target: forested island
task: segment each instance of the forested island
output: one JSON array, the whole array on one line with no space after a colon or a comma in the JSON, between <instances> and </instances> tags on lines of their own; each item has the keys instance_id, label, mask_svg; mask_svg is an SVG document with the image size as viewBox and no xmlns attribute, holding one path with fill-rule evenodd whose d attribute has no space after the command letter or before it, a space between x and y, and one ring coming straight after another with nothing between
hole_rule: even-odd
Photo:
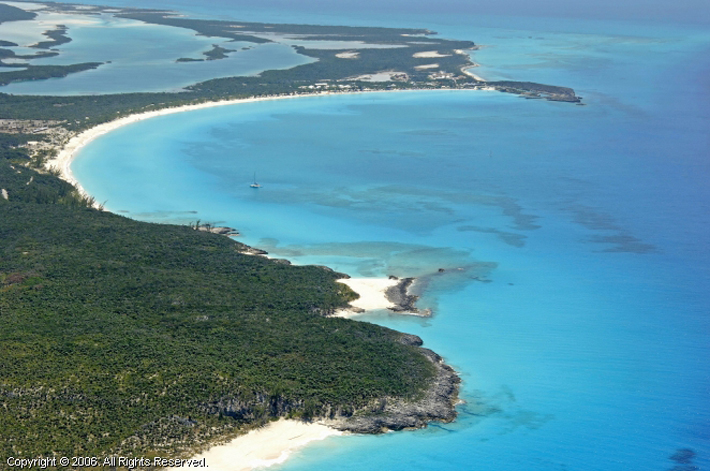
<instances>
[{"instance_id":1,"label":"forested island","mask_svg":"<svg viewBox=\"0 0 710 471\"><path fill-rule=\"evenodd\" d=\"M421 348L421 339L372 324L329 316L358 296L337 280L347 276L319 266L297 267L249 254L249 248L230 238L184 226L143 223L104 211L44 165L77 132L130 114L184 105L239 98L379 90L493 87L502 91L559 101L579 102L571 88L517 82L484 82L465 72L474 65L465 51L476 47L473 42L439 39L429 30L263 24L189 19L161 11L126 9L114 14L124 18L194 30L199 34L255 43L270 41L263 32L401 46L397 48L336 50L296 47L298 53L318 60L286 70L271 70L254 77L221 78L199 83L179 92L56 97L0 95L0 338L0 456L26 457L61 455L185 455L283 416L306 421L321 420L341 430L371 433L423 426L432 420L454 420L459 378L434 352ZM58 66L31 66L0 74L0 85L19 80L42 80L100 66L101 62ZM0 3L0 22L26 20L33 14ZM49 40L36 46L45 50L70 40L65 27L45 33ZM204 58L218 61L234 51L214 45ZM47 7L58 11L88 13L77 6L51 3ZM372 82L367 76L389 72L390 80Z\"/></svg>"}]
</instances>

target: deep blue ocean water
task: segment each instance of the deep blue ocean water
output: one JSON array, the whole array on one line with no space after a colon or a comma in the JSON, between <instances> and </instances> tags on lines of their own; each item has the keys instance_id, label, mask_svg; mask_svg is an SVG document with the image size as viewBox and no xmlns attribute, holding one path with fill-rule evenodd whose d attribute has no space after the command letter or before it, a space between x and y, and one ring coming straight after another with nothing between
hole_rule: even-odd
<instances>
[{"instance_id":1,"label":"deep blue ocean water","mask_svg":"<svg viewBox=\"0 0 710 471\"><path fill-rule=\"evenodd\" d=\"M418 335L460 372L463 379L459 420L419 431L329 439L300 451L278 470L679 470L710 469L710 172L708 154L710 139L710 30L701 24L632 21L627 17L596 19L506 16L434 11L423 3L399 17L380 12L370 24L431 27L445 36L470 39L487 46L474 54L482 77L530 80L575 87L588 106L526 100L494 92L449 91L386 93L308 98L238 105L167 116L124 127L90 144L72 166L85 188L113 211L148 221L224 223L241 229L243 241L299 263L317 263L360 276L417 275L427 281L420 304L435 310L432 319L418 319L379 312L361 318ZM179 2L169 5L202 14L236 16L237 10L252 21L337 22L337 7L319 10L317 1L276 11L213 2L200 8ZM367 23L367 11L345 16L341 10L342 23ZM692 449L696 456L686 463L670 459L680 449ZM248 188L255 171L263 189Z\"/></svg>"}]
</instances>

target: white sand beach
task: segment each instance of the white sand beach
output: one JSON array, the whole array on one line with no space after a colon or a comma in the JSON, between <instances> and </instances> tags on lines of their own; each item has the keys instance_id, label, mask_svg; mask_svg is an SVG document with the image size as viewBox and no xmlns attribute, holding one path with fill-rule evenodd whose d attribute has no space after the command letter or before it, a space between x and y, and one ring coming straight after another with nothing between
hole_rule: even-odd
<instances>
[{"instance_id":1,"label":"white sand beach","mask_svg":"<svg viewBox=\"0 0 710 471\"><path fill-rule=\"evenodd\" d=\"M471 71L470 67L469 69L463 69L462 72L467 75L474 78L476 80L480 82L485 82L486 80L478 75L472 72ZM477 65L473 67L472 68L478 67L477 66Z\"/></svg>"},{"instance_id":2,"label":"white sand beach","mask_svg":"<svg viewBox=\"0 0 710 471\"><path fill-rule=\"evenodd\" d=\"M48 169L54 169L60 172L59 177L75 186L80 193L85 196L90 196L75 177L71 169L71 164L81 149L100 136L126 125L152 118L176 113L237 104L305 97L324 96L336 94L352 94L367 93L367 91L342 91L336 92L324 91L312 93L295 95L280 95L208 102L167 108L129 115L112 121L101 124L86 130L72 137L57 154L55 158L48 160L44 166ZM390 81L394 75L407 75L401 72L383 72L375 75L359 77L355 79L366 80L362 77L367 77L372 81ZM425 69L435 67L439 64L430 64L416 67ZM376 92L393 93L399 92L401 90L393 90L381 91ZM470 72L464 71L471 76Z\"/></svg>"},{"instance_id":3,"label":"white sand beach","mask_svg":"<svg viewBox=\"0 0 710 471\"><path fill-rule=\"evenodd\" d=\"M450 54L442 54L437 51L421 51L423 52L418 52L413 54L414 59L415 58L435 58L450 57Z\"/></svg>"},{"instance_id":4,"label":"white sand beach","mask_svg":"<svg viewBox=\"0 0 710 471\"><path fill-rule=\"evenodd\" d=\"M331 436L342 435L342 432L319 423L309 424L294 420L282 419L263 428L238 437L223 445L218 445L190 458L198 460L204 459L209 468L216 471L249 471L259 468L264 468L285 462L291 454L311 442L325 439ZM384 296L387 289L398 284L402 280L385 278L350 278L337 281L347 285L361 296L350 304L358 310L384 309L395 306ZM358 314L357 310L341 310L335 317L350 317ZM167 468L176 471L181 468Z\"/></svg>"},{"instance_id":5,"label":"white sand beach","mask_svg":"<svg viewBox=\"0 0 710 471\"><path fill-rule=\"evenodd\" d=\"M367 74L348 78L347 81L354 81L377 82L385 82L392 81L398 78L401 80L407 80L409 76L405 73L400 71L383 71L377 73L371 74Z\"/></svg>"},{"instance_id":6,"label":"white sand beach","mask_svg":"<svg viewBox=\"0 0 710 471\"><path fill-rule=\"evenodd\" d=\"M472 72L472 70L478 67L480 67L480 64L474 62L472 63L474 64L469 67L461 69L463 73L469 76L474 78L476 80L482 82L487 81L483 78Z\"/></svg>"},{"instance_id":7,"label":"white sand beach","mask_svg":"<svg viewBox=\"0 0 710 471\"><path fill-rule=\"evenodd\" d=\"M284 95L280 96L250 98L201 103L168 108L129 115L91 128L73 137L69 141L55 157L46 163L46 168L59 170L61 178L75 186L83 196L90 196L73 175L71 168L71 163L81 149L95 139L107 133L126 125L152 118L171 114L233 104L266 101L299 97L299 95ZM326 95L331 94L328 92L308 94L309 96Z\"/></svg>"},{"instance_id":8,"label":"white sand beach","mask_svg":"<svg viewBox=\"0 0 710 471\"><path fill-rule=\"evenodd\" d=\"M396 285L401 281L397 279L381 278L351 278L338 280L338 282L345 284L361 296L360 298L350 303L354 309L339 310L334 316L341 317L350 317L356 315L362 311L391 308L395 305L387 299L386 294L387 289Z\"/></svg>"},{"instance_id":9,"label":"white sand beach","mask_svg":"<svg viewBox=\"0 0 710 471\"><path fill-rule=\"evenodd\" d=\"M207 466L213 471L248 471L258 468L264 468L282 463L295 451L311 442L325 439L331 436L340 435L344 433L320 424L308 424L300 421L283 419L238 437L223 445L215 446L192 458L200 460L204 458ZM172 470L176 470L184 468L166 468Z\"/></svg>"}]
</instances>

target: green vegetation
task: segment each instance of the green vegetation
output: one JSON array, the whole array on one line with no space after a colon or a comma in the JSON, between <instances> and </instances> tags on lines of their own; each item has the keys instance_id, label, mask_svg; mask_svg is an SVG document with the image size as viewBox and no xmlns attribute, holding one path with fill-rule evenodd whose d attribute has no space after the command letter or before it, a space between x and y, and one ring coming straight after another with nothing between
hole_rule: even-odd
<instances>
[{"instance_id":1,"label":"green vegetation","mask_svg":"<svg viewBox=\"0 0 710 471\"><path fill-rule=\"evenodd\" d=\"M3 59L16 57L14 51L7 49L0 49L0 60Z\"/></svg>"},{"instance_id":2,"label":"green vegetation","mask_svg":"<svg viewBox=\"0 0 710 471\"><path fill-rule=\"evenodd\" d=\"M228 52L233 52L236 50L224 48L216 44L214 44L212 49L203 53L207 58L207 60L217 60L222 59L228 57Z\"/></svg>"},{"instance_id":3,"label":"green vegetation","mask_svg":"<svg viewBox=\"0 0 710 471\"><path fill-rule=\"evenodd\" d=\"M171 16L170 12L156 12L141 10L127 11L116 15L118 17L137 20L155 24L191 29L204 36L221 37L232 39L236 41L240 41L256 43L266 43L271 41L247 34L241 33L238 23L232 22L213 20L200 20Z\"/></svg>"},{"instance_id":4,"label":"green vegetation","mask_svg":"<svg viewBox=\"0 0 710 471\"><path fill-rule=\"evenodd\" d=\"M213 46L209 51L203 52L203 55L206 56L206 59L182 58L177 59L176 62L199 62L207 60L216 60L223 59L228 57L228 53L236 51L231 49L224 48L214 43Z\"/></svg>"},{"instance_id":5,"label":"green vegetation","mask_svg":"<svg viewBox=\"0 0 710 471\"><path fill-rule=\"evenodd\" d=\"M401 85L411 87L418 81L428 81L427 75L432 72L415 70L415 67L427 63L427 60L413 57L414 53L430 50L432 46L428 45L408 46L405 53L397 52L406 48L384 49L360 49L358 60L336 58L337 50L309 49L302 47L295 48L299 54L319 59L315 62L302 65L286 70L271 70L263 72L257 77L233 77L211 80L189 87L189 90L222 94L239 92L248 94L278 91L283 93L295 90L300 86L322 81L336 81L367 74L372 74L385 70L406 72L410 78L410 83ZM440 65L440 71L460 75L460 68L469 62L467 57L452 52L451 56L436 60ZM451 49L469 48L474 46L471 42L463 41L450 44ZM368 87L374 88L390 86L389 83L368 83Z\"/></svg>"},{"instance_id":6,"label":"green vegetation","mask_svg":"<svg viewBox=\"0 0 710 471\"><path fill-rule=\"evenodd\" d=\"M402 342L402 334L379 326L324 316L352 300L355 294L336 280L343 276L322 267L299 267L241 253L247 248L232 239L182 226L147 224L93 209L96 203L53 174L35 170L46 155L29 155L23 144L45 137L41 134L0 134L0 416L0 456L82 455L179 453L284 416L304 418L374 414L387 398L418 398L433 378L435 368L417 347ZM61 126L73 132L132 113L207 101L279 94L309 93L315 90L465 87L476 83L460 73L470 60L457 50L473 48L473 42L432 38L427 30L266 24L197 20L166 16L165 12L125 10L118 16L194 30L205 35L258 43L269 42L258 33L307 34L313 39L350 40L403 46L385 49L359 49L357 59L337 58L338 51L296 48L316 61L287 70L266 71L258 77L237 77L209 80L177 93L140 93L88 96L16 96L0 93L0 118L46 121L45 127ZM0 83L55 77L100 66L99 62L64 66L35 66L0 74ZM504 82L500 88L515 93L540 93L575 98L572 90L527 83ZM385 70L403 72L407 77L396 83L366 83L352 78ZM436 80L416 66L436 62L444 79ZM0 21L22 18L15 8L0 6ZM60 28L46 34L56 46L67 30ZM230 51L216 46L204 56L216 59ZM415 58L414 53L435 50L446 57ZM1 49L0 58L18 57ZM32 126L3 128L32 130Z\"/></svg>"},{"instance_id":7,"label":"green vegetation","mask_svg":"<svg viewBox=\"0 0 710 471\"><path fill-rule=\"evenodd\" d=\"M421 59L412 57L415 52L431 49L431 45L418 45L405 48L385 49L360 49L360 58L356 60L342 59L335 57L338 51L297 48L299 53L319 59L315 62L284 70L268 70L256 77L234 77L211 80L188 87L187 92L171 93L132 93L111 95L58 97L44 96L16 96L0 93L0 117L8 119L43 119L66 120L68 129L81 129L128 114L173 106L209 101L279 94L304 93L303 88L325 80L334 84L336 80L386 70L402 70L421 80L427 80L426 73L417 71L414 67L423 63ZM468 62L467 56L455 54L446 58L449 62L437 59L444 70L454 70ZM354 82L346 82L352 90L367 89L386 89L392 85L386 82L380 83ZM449 41L447 46L452 49L472 47L473 43L465 41ZM419 88L423 83L413 81L396 84L401 88ZM441 81L440 85L455 86L452 80ZM0 74L0 79L9 74Z\"/></svg>"},{"instance_id":8,"label":"green vegetation","mask_svg":"<svg viewBox=\"0 0 710 471\"><path fill-rule=\"evenodd\" d=\"M64 127L73 130L83 129L124 115L171 106L178 106L208 100L209 96L189 93L140 93L86 96L33 96L0 94L0 118L7 119L39 119L66 120Z\"/></svg>"},{"instance_id":9,"label":"green vegetation","mask_svg":"<svg viewBox=\"0 0 710 471\"><path fill-rule=\"evenodd\" d=\"M245 41L257 43L272 42L267 38L253 36L253 34L261 34L308 35L310 39L321 39L331 41L348 41L355 40L381 43L402 42L408 40L414 41L429 40L432 38L410 37L431 34L429 30L419 29L364 27L260 23L233 21L211 20L199 20L172 16L171 12L138 10L124 12L116 16L156 24L191 29L203 35L229 38L239 41Z\"/></svg>"},{"instance_id":10,"label":"green vegetation","mask_svg":"<svg viewBox=\"0 0 710 471\"><path fill-rule=\"evenodd\" d=\"M164 12L130 11L116 16L157 24L190 29L204 35L228 38L235 40L262 43L271 41L266 38L252 35L307 35L309 40L342 41L356 41L371 44L386 44L394 47L383 49L359 49L360 60L344 60L335 57L339 50L321 50L296 47L298 53L319 59L318 63L307 64L285 71L269 71L265 73L278 76L278 81L282 83L307 80L339 79L386 70L398 70L423 80L430 72L419 72L414 67L432 60L412 57L416 52L435 50L448 57L435 59L442 66L441 70L459 75L463 66L472 65L466 55L456 53L456 50L470 49L476 45L470 41L454 41L431 37L432 31L420 29L275 24L177 18ZM236 91L232 86L231 93Z\"/></svg>"},{"instance_id":11,"label":"green vegetation","mask_svg":"<svg viewBox=\"0 0 710 471\"><path fill-rule=\"evenodd\" d=\"M2 48L4 49L0 49L0 67L26 68L28 66L24 64L6 64L1 61L4 59L36 59L49 57L53 57L59 55L59 52L49 51L42 51L32 55L18 55L12 50ZM39 74L38 77L42 77Z\"/></svg>"},{"instance_id":12,"label":"green vegetation","mask_svg":"<svg viewBox=\"0 0 710 471\"><path fill-rule=\"evenodd\" d=\"M67 43L71 42L71 38L67 36L66 31L67 33L68 28L63 25L57 25L56 29L46 31L42 34L50 39L49 40L40 42L31 46L31 47L43 49L48 49Z\"/></svg>"},{"instance_id":13,"label":"green vegetation","mask_svg":"<svg viewBox=\"0 0 710 471\"><path fill-rule=\"evenodd\" d=\"M0 150L5 160L11 164L24 165L27 161L27 155L25 149L20 149L17 147L29 142L27 141L37 140L37 137L29 134L14 134L0 133ZM4 188L8 188L8 186L2 186L6 181L6 175L4 171L3 173L0 173L0 187ZM17 172L14 173L16 176Z\"/></svg>"},{"instance_id":14,"label":"green vegetation","mask_svg":"<svg viewBox=\"0 0 710 471\"><path fill-rule=\"evenodd\" d=\"M477 86L477 81L461 73L462 69L473 65L467 54L461 52L475 47L474 42L449 40L433 37L433 32L422 29L355 27L304 25L289 25L194 19L172 16L169 12L125 9L115 16L151 23L191 29L202 35L256 43L270 42L267 35L307 35L310 40L353 41L391 45L393 48L373 49L357 49L357 59L343 59L335 55L341 51L295 47L299 53L318 60L286 70L268 70L255 77L231 77L211 80L188 87L187 91L176 93L138 93L92 97L73 97L69 100L52 97L9 97L0 93L0 116L11 118L25 117L67 120L69 128L76 129L130 113L191 103L266 95L304 93L317 83L327 82L331 90L339 90L342 84L351 90L374 89L469 88ZM563 101L579 101L571 89L527 83L507 82L499 87L495 81L487 84L505 91ZM93 63L60 67L46 66L0 74L0 86L8 81L29 80L60 76L100 65ZM357 77L384 71L397 71L407 75L401 81L373 83L353 81ZM208 60L223 58L229 50L216 45L204 54ZM442 57L431 58L414 57L415 53L436 50ZM438 63L438 69L417 69L420 65ZM181 62L196 61L201 59L180 58ZM431 78L432 72L436 72L439 77ZM54 4L60 10L62 4Z\"/></svg>"},{"instance_id":15,"label":"green vegetation","mask_svg":"<svg viewBox=\"0 0 710 471\"><path fill-rule=\"evenodd\" d=\"M0 401L0 456L32 457L56 452L61 455L180 453L209 440L255 426L278 416L309 418L366 410L383 397L416 397L434 373L430 362L415 347L399 344L400 334L380 326L321 315L343 306L355 296L346 286L334 282L340 275L321 267L288 265L240 253L245 247L231 239L186 227L143 223L89 208L90 201L77 199L72 187L59 179L21 166L24 149L8 154L12 138L5 135L0 153L0 188L7 190L9 200L0 197Z\"/></svg>"},{"instance_id":16,"label":"green vegetation","mask_svg":"<svg viewBox=\"0 0 710 471\"><path fill-rule=\"evenodd\" d=\"M59 179L56 175L41 173L27 167L31 160L25 148L19 146L29 141L38 139L38 135L0 133L0 189L4 189L8 195L9 199L0 197L0 215L5 218L4 210L9 203L54 204L63 204L74 207L90 207L93 202L80 196L72 185ZM4 264L0 262L0 268Z\"/></svg>"},{"instance_id":17,"label":"green vegetation","mask_svg":"<svg viewBox=\"0 0 710 471\"><path fill-rule=\"evenodd\" d=\"M37 136L34 136L30 134L16 134L0 133L0 149L5 150L11 149L26 143L33 140L37 140Z\"/></svg>"},{"instance_id":18,"label":"green vegetation","mask_svg":"<svg viewBox=\"0 0 710 471\"><path fill-rule=\"evenodd\" d=\"M38 66L28 65L22 70L11 71L0 74L0 85L5 85L14 82L64 77L72 73L74 73L98 68L103 63L95 62L89 62L87 63L82 63L62 66L58 65L48 65Z\"/></svg>"},{"instance_id":19,"label":"green vegetation","mask_svg":"<svg viewBox=\"0 0 710 471\"><path fill-rule=\"evenodd\" d=\"M37 16L35 13L26 11L19 8L15 7L2 3L0 3L0 23L12 21L32 20ZM4 46L8 46L10 44L1 44Z\"/></svg>"}]
</instances>

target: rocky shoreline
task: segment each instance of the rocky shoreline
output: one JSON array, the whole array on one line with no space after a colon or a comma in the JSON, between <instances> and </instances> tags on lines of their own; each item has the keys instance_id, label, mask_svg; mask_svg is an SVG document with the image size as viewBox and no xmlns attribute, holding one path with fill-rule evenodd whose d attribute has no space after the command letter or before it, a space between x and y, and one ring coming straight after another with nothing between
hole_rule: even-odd
<instances>
[{"instance_id":1,"label":"rocky shoreline","mask_svg":"<svg viewBox=\"0 0 710 471\"><path fill-rule=\"evenodd\" d=\"M321 415L314 416L305 422L322 424L339 431L364 434L377 434L393 431L424 428L431 422L451 422L457 418L456 405L460 402L458 398L460 379L452 367L446 365L441 357L433 351L422 347L422 339L417 336L409 334L402 334L399 340L402 344L414 346L435 366L435 374L427 388L420 397L413 399L398 397L383 397L374 399L371 404L356 410L345 413L341 409L324 411ZM269 409L273 417L288 417L289 413L300 406L301 402L293 402L284 397L276 398L260 396L256 402L243 402L227 398L205 405L205 412L212 414L220 414L242 420L255 420L254 410L259 407Z\"/></svg>"},{"instance_id":2,"label":"rocky shoreline","mask_svg":"<svg viewBox=\"0 0 710 471\"><path fill-rule=\"evenodd\" d=\"M416 347L435 367L435 375L422 397L415 400L387 397L377 399L375 403L348 416L339 415L329 418L321 418L318 422L343 432L370 434L383 433L390 430L394 431L426 427L431 421L450 422L457 418L456 405L459 401L458 396L460 379L452 367L444 363L443 358L431 350L422 347L423 341L419 336L402 333L399 342L405 345ZM419 296L408 293L416 281L415 277L401 278L390 276L390 278L399 282L385 291L385 296L394 306L387 309L392 311L429 317L432 312L428 309L421 310L415 306ZM242 404L238 413L232 403L228 408L223 404L218 408L224 415L249 415L250 405ZM269 252L244 245L242 253L263 256ZM285 415L293 405L284 403L274 409L275 415ZM219 227L209 232L228 235L226 231L216 229L229 229L236 232L236 229ZM346 279L351 277L343 274Z\"/></svg>"},{"instance_id":3,"label":"rocky shoreline","mask_svg":"<svg viewBox=\"0 0 710 471\"><path fill-rule=\"evenodd\" d=\"M213 226L210 224L197 224L195 227L196 230L204 232L209 232L215 234L228 236L232 237L241 235L237 229L231 227L225 226Z\"/></svg>"},{"instance_id":4,"label":"rocky shoreline","mask_svg":"<svg viewBox=\"0 0 710 471\"><path fill-rule=\"evenodd\" d=\"M368 434L377 434L391 430L395 431L407 429L425 428L431 421L444 422L452 422L457 416L456 405L459 401L458 396L460 379L453 369L444 363L443 359L437 354L429 349L421 348L423 341L417 336L404 333L399 341L404 344L419 347L422 354L426 356L432 363L436 370L435 376L422 398L411 401L400 398L382 398L374 409L357 412L350 417L340 417L321 421L326 425L341 431Z\"/></svg>"},{"instance_id":5,"label":"rocky shoreline","mask_svg":"<svg viewBox=\"0 0 710 471\"><path fill-rule=\"evenodd\" d=\"M408 278L403 278L398 284L387 289L385 293L386 298L395 306L388 309L394 312L398 312L412 314L427 317L431 316L431 311L428 309L421 310L415 305L420 296L410 294L409 290L413 285L417 278L410 277ZM398 279L395 277L390 277L390 279Z\"/></svg>"},{"instance_id":6,"label":"rocky shoreline","mask_svg":"<svg viewBox=\"0 0 710 471\"><path fill-rule=\"evenodd\" d=\"M421 395L415 399L398 397L382 397L374 399L367 406L345 412L339 408L335 410L331 409L313 417L310 422L322 424L342 432L373 434L410 429L424 428L431 422L451 422L457 418L456 405L461 402L458 397L460 378L452 367L446 364L441 356L429 349L422 347L424 341L416 335L401 333L398 342L415 348L432 363L436 372ZM274 399L263 396L255 403L241 403L226 399L207 406L207 411L237 418L253 418L253 411L255 406L270 408L274 417L286 417L301 403L289 401L285 398ZM417 278L411 277L400 279L391 275L390 279L399 281L385 291L385 296L394 306L387 309L391 311L430 317L431 313L429 309L420 310L415 304L420 297L409 293L409 289L415 284ZM268 252L245 245L240 252L251 255L264 256ZM343 274L344 279L349 279L349 275ZM363 313L364 309L352 308Z\"/></svg>"}]
</instances>

